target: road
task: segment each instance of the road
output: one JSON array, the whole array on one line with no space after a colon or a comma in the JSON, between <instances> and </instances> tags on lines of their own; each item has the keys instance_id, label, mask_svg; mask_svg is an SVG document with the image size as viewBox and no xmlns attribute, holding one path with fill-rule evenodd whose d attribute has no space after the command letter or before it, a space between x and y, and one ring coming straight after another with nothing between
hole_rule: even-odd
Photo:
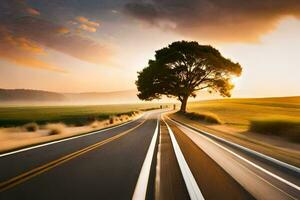
<instances>
[{"instance_id":1,"label":"road","mask_svg":"<svg viewBox=\"0 0 300 200\"><path fill-rule=\"evenodd\" d=\"M300 179L299 173L273 163L266 159L258 158L253 155L203 134L167 118L159 120L164 110L148 112L139 119L114 127L98 131L81 136L32 147L18 151L0 155L0 200L22 199L38 200L59 199L179 199L300 199L299 183Z\"/></svg>"},{"instance_id":2,"label":"road","mask_svg":"<svg viewBox=\"0 0 300 200\"><path fill-rule=\"evenodd\" d=\"M223 196L226 199L268 199L272 200L293 199L300 199L300 174L299 168L295 171L279 165L266 159L264 159L218 140L201 131L196 131L178 122L168 119L167 122L172 129L178 141L181 145L182 150L186 152L185 156L191 167L195 177L198 177L198 184L204 195L209 199L219 199ZM240 187L244 188L244 193ZM216 191L221 192L216 194Z\"/></svg>"}]
</instances>

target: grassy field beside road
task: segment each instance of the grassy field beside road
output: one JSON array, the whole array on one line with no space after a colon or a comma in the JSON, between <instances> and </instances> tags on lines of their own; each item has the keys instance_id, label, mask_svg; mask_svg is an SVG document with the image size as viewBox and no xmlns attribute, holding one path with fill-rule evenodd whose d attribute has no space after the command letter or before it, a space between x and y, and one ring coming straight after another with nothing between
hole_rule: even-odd
<instances>
[{"instance_id":1,"label":"grassy field beside road","mask_svg":"<svg viewBox=\"0 0 300 200\"><path fill-rule=\"evenodd\" d=\"M155 108L159 108L160 104L125 104L123 105L100 105L78 106L28 106L22 107L18 106L0 107L0 127L20 126L31 122L35 122L39 124L53 123L62 122L66 124L75 125L82 125L88 122L96 120L101 120L108 119L111 115L130 114L131 112L145 110Z\"/></svg>"},{"instance_id":2,"label":"grassy field beside road","mask_svg":"<svg viewBox=\"0 0 300 200\"><path fill-rule=\"evenodd\" d=\"M210 100L206 101L192 102L188 103L188 112L193 114L187 114L183 115L178 113L171 114L170 117L221 137L233 142L265 154L295 165L300 167L300 147L299 143L300 139L300 97L282 97L280 98L269 98L235 99ZM222 123L209 123L200 119L207 115L217 119Z\"/></svg>"},{"instance_id":3,"label":"grassy field beside road","mask_svg":"<svg viewBox=\"0 0 300 200\"><path fill-rule=\"evenodd\" d=\"M160 108L160 104L129 104L127 105L100 105L78 106L12 106L0 107L0 152L5 152L33 145L39 144L86 133L117 125L138 118L142 112L139 111L145 111ZM166 103L162 106L166 107Z\"/></svg>"},{"instance_id":4,"label":"grassy field beside road","mask_svg":"<svg viewBox=\"0 0 300 200\"><path fill-rule=\"evenodd\" d=\"M268 120L295 121L300 121L300 97L282 97L278 98L258 98L236 99L232 99L212 100L206 101L192 102L188 104L188 112L205 113L212 113L218 117L222 122L224 124L243 129L248 129L252 121L259 120Z\"/></svg>"}]
</instances>

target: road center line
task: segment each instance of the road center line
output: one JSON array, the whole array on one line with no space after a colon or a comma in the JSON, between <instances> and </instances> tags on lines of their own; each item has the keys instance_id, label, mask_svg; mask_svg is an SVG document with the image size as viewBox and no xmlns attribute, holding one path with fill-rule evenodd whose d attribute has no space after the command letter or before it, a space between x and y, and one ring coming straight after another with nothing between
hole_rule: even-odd
<instances>
[{"instance_id":1,"label":"road center line","mask_svg":"<svg viewBox=\"0 0 300 200\"><path fill-rule=\"evenodd\" d=\"M132 128L127 130L107 139L94 144L77 151L62 157L56 160L54 160L46 164L39 167L33 169L17 176L6 181L0 183L0 192L2 192L17 185L26 181L42 173L62 164L77 157L95 149L115 140L116 140L127 134L140 126L145 123L147 119L145 119L145 120L136 126Z\"/></svg>"},{"instance_id":2,"label":"road center line","mask_svg":"<svg viewBox=\"0 0 300 200\"><path fill-rule=\"evenodd\" d=\"M13 151L1 154L0 153L0 158L6 156L7 156L18 153L34 149L50 145L63 142L70 140L71 140L75 139L92 135L96 134L113 129L120 127L138 120L139 119L145 115L145 114L142 115L137 118L137 119L127 122L111 127L105 128L101 130L95 131L88 133L75 136L72 136L64 139L60 139L50 142L48 142L36 145L29 147L22 148L18 150Z\"/></svg>"},{"instance_id":3,"label":"road center line","mask_svg":"<svg viewBox=\"0 0 300 200\"><path fill-rule=\"evenodd\" d=\"M159 123L159 119L157 119L157 124L150 144L144 161L142 167L137 183L135 187L134 193L132 199L133 200L142 200L146 198L146 194L149 180L151 165L153 159L155 147L156 142L158 133Z\"/></svg>"},{"instance_id":4,"label":"road center line","mask_svg":"<svg viewBox=\"0 0 300 200\"><path fill-rule=\"evenodd\" d=\"M167 123L165 121L165 123L167 126L171 139L175 154L185 182L191 200L204 200L204 198L193 175L188 165L180 148L177 142L173 132Z\"/></svg>"}]
</instances>

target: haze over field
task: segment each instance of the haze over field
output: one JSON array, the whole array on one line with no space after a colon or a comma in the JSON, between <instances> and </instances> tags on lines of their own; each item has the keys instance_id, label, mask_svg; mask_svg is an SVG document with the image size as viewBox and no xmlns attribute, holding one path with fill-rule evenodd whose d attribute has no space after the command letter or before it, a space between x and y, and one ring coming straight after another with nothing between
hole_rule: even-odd
<instances>
[{"instance_id":1,"label":"haze over field","mask_svg":"<svg viewBox=\"0 0 300 200\"><path fill-rule=\"evenodd\" d=\"M137 98L135 90L120 91L108 92L97 92L75 93L62 93L45 91L39 90L17 89L0 89L0 105L21 105L36 104L41 105L66 104L115 104L134 103L138 102L138 98Z\"/></svg>"}]
</instances>

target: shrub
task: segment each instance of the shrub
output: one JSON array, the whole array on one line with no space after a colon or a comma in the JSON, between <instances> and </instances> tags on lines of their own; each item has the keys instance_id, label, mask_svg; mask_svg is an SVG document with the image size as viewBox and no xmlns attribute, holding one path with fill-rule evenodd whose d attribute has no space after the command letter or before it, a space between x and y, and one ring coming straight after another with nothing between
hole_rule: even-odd
<instances>
[{"instance_id":1,"label":"shrub","mask_svg":"<svg viewBox=\"0 0 300 200\"><path fill-rule=\"evenodd\" d=\"M55 124L48 124L44 127L49 130L49 133L47 134L51 135L55 135L63 133L64 127L65 129L65 124L59 123Z\"/></svg>"},{"instance_id":2,"label":"shrub","mask_svg":"<svg viewBox=\"0 0 300 200\"><path fill-rule=\"evenodd\" d=\"M198 120L206 123L213 124L220 124L222 123L220 119L219 119L217 115L210 113L198 113L193 112L189 113L180 113L182 114L189 118L189 119L194 120Z\"/></svg>"},{"instance_id":3,"label":"shrub","mask_svg":"<svg viewBox=\"0 0 300 200\"><path fill-rule=\"evenodd\" d=\"M38 124L34 122L26 124L25 123L24 127L26 131L33 132L37 131L39 128Z\"/></svg>"},{"instance_id":4,"label":"shrub","mask_svg":"<svg viewBox=\"0 0 300 200\"><path fill-rule=\"evenodd\" d=\"M115 121L113 117L112 116L109 120L109 124L113 124Z\"/></svg>"},{"instance_id":5,"label":"shrub","mask_svg":"<svg viewBox=\"0 0 300 200\"><path fill-rule=\"evenodd\" d=\"M281 136L289 139L296 142L300 142L300 121L291 120L287 119L265 119L263 120L257 119L255 120L251 120L249 130L255 132L268 135L272 135Z\"/></svg>"}]
</instances>

